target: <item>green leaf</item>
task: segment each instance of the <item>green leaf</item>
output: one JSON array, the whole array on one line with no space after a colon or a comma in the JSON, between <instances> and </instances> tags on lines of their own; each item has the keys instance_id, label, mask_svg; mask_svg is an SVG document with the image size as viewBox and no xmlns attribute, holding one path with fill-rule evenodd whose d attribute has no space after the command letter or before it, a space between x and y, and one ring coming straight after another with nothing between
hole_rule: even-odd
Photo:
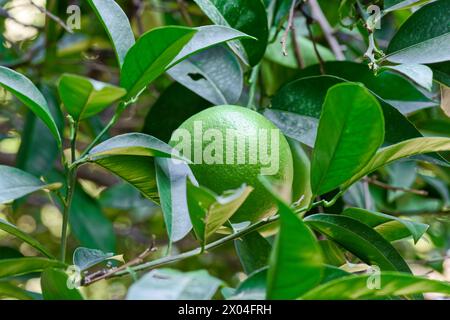
<instances>
[{"instance_id":1,"label":"green leaf","mask_svg":"<svg viewBox=\"0 0 450 320\"><path fill-rule=\"evenodd\" d=\"M21 288L16 285L6 282L0 282L0 298L12 298L20 300L41 300L42 298L40 294L28 291Z\"/></svg>"},{"instance_id":2,"label":"green leaf","mask_svg":"<svg viewBox=\"0 0 450 320\"><path fill-rule=\"evenodd\" d=\"M172 147L158 139L148 135L139 133L129 133L127 134L119 135L105 141L93 148L87 155L85 161L92 162L96 162L101 159L116 156L132 156L155 157L165 157L169 158L173 155L177 154Z\"/></svg>"},{"instance_id":3,"label":"green leaf","mask_svg":"<svg viewBox=\"0 0 450 320\"><path fill-rule=\"evenodd\" d=\"M179 158L176 151L167 144L158 139L148 135L137 133L129 133L112 138L100 144L91 150L83 161L92 162L110 171L123 179L135 187L140 191L149 199L159 204L159 196L158 194L154 161L153 157L164 157L168 158L175 156Z\"/></svg>"},{"instance_id":4,"label":"green leaf","mask_svg":"<svg viewBox=\"0 0 450 320\"><path fill-rule=\"evenodd\" d=\"M74 250L73 257L73 264L78 267L79 267L82 272L102 262L107 260L114 259L114 253L106 253L100 250L81 247Z\"/></svg>"},{"instance_id":5,"label":"green leaf","mask_svg":"<svg viewBox=\"0 0 450 320\"><path fill-rule=\"evenodd\" d=\"M411 139L379 150L371 160L357 173L343 185L343 188L348 188L349 186L363 177L384 166L397 160L398 160L416 155L433 152L446 151L450 151L450 138L445 138L432 137L428 138L421 138Z\"/></svg>"},{"instance_id":6,"label":"green leaf","mask_svg":"<svg viewBox=\"0 0 450 320\"><path fill-rule=\"evenodd\" d=\"M360 208L348 208L343 211L342 215L350 217L359 221L373 228L392 221L396 221L405 227L413 238L416 244L427 230L429 226L426 224L421 223L392 216L377 212L365 210Z\"/></svg>"},{"instance_id":7,"label":"green leaf","mask_svg":"<svg viewBox=\"0 0 450 320\"><path fill-rule=\"evenodd\" d=\"M372 157L384 141L384 121L382 111L378 102L363 86L349 83L337 85L330 89L325 100L319 125L317 137L312 158L311 184L313 194L320 195L332 190L347 180L362 168Z\"/></svg>"},{"instance_id":8,"label":"green leaf","mask_svg":"<svg viewBox=\"0 0 450 320\"><path fill-rule=\"evenodd\" d=\"M69 219L71 230L82 246L101 250L107 252L114 252L116 249L116 238L112 222L103 215L101 208L97 200L91 197L78 185L76 188L73 199Z\"/></svg>"},{"instance_id":9,"label":"green leaf","mask_svg":"<svg viewBox=\"0 0 450 320\"><path fill-rule=\"evenodd\" d=\"M38 177L47 175L58 160L59 156L59 149L58 144L53 135L44 123L38 119L32 111L27 113L23 130L21 136L20 148L17 155L16 167ZM45 85L40 88L48 103L49 109L61 133L64 126L64 117L56 97L56 91L51 87Z\"/></svg>"},{"instance_id":10,"label":"green leaf","mask_svg":"<svg viewBox=\"0 0 450 320\"><path fill-rule=\"evenodd\" d=\"M42 190L51 190L59 188L61 184L45 184L34 176L28 173L18 169L12 167L0 165L0 175L2 178L0 181L0 203L4 203L12 201L27 195L34 192Z\"/></svg>"},{"instance_id":11,"label":"green leaf","mask_svg":"<svg viewBox=\"0 0 450 320\"><path fill-rule=\"evenodd\" d=\"M37 116L46 124L57 141L60 148L62 144L61 137L58 128L51 114L46 100L42 94L28 78L17 72L6 67L0 66L0 86L9 91L13 94Z\"/></svg>"},{"instance_id":12,"label":"green leaf","mask_svg":"<svg viewBox=\"0 0 450 320\"><path fill-rule=\"evenodd\" d=\"M124 62L125 57L130 48L135 44L135 39L128 18L117 3L113 0L87 0L95 12L102 24L110 39L113 44L118 62L121 68Z\"/></svg>"},{"instance_id":13,"label":"green leaf","mask_svg":"<svg viewBox=\"0 0 450 320\"><path fill-rule=\"evenodd\" d=\"M248 278L242 281L232 296L227 299L229 300L266 300L266 292L268 272L268 268L267 267L254 271Z\"/></svg>"},{"instance_id":14,"label":"green leaf","mask_svg":"<svg viewBox=\"0 0 450 320\"><path fill-rule=\"evenodd\" d=\"M412 6L414 6L420 4L420 3L430 1L428 0L385 0L384 3L384 12L387 13L393 11L402 9L406 9Z\"/></svg>"},{"instance_id":15,"label":"green leaf","mask_svg":"<svg viewBox=\"0 0 450 320\"><path fill-rule=\"evenodd\" d=\"M81 294L76 288L68 288L68 275L64 271L52 268L48 268L42 272L41 279L41 285L43 298L46 300L85 300Z\"/></svg>"},{"instance_id":16,"label":"green leaf","mask_svg":"<svg viewBox=\"0 0 450 320\"><path fill-rule=\"evenodd\" d=\"M407 114L428 107L436 106L438 103L431 100L421 92L409 81L399 74L389 71L378 73L376 76L373 71L368 68L367 64L358 63L347 61L332 61L324 63L324 67L326 74L331 75L350 81L363 83L370 91L390 105L394 107L403 114ZM309 76L317 76L321 75L319 64L303 69L298 76L301 78ZM385 117L387 122L389 117ZM385 83L389 83L388 87Z\"/></svg>"},{"instance_id":17,"label":"green leaf","mask_svg":"<svg viewBox=\"0 0 450 320\"><path fill-rule=\"evenodd\" d=\"M34 248L42 253L49 258L54 258L54 256L49 252L47 248L46 248L36 240L30 236L26 233L22 231L14 225L2 219L0 219L0 230L2 230L10 234L27 243Z\"/></svg>"},{"instance_id":18,"label":"green leaf","mask_svg":"<svg viewBox=\"0 0 450 320\"><path fill-rule=\"evenodd\" d=\"M422 64L440 62L450 60L450 25L448 22L448 13L450 10L450 3L447 1L436 1L422 7L413 14L400 28L390 42L387 51L386 59L391 62L398 63L415 63Z\"/></svg>"},{"instance_id":19,"label":"green leaf","mask_svg":"<svg viewBox=\"0 0 450 320\"><path fill-rule=\"evenodd\" d=\"M346 259L344 254L340 247L337 244L330 240L321 240L320 239L319 244L323 253L325 263L334 266L338 266L338 267L343 265L346 263Z\"/></svg>"},{"instance_id":20,"label":"green leaf","mask_svg":"<svg viewBox=\"0 0 450 320\"><path fill-rule=\"evenodd\" d=\"M245 272L245 273L249 275L258 270L268 265L270 254L272 248L268 241L256 231L254 231L236 240L235 241L235 248L238 256Z\"/></svg>"},{"instance_id":21,"label":"green leaf","mask_svg":"<svg viewBox=\"0 0 450 320\"><path fill-rule=\"evenodd\" d=\"M385 66L381 68L381 71L387 70L391 70L395 72L399 73L405 76L422 87L430 91L432 90L433 82L433 71L427 66L419 64L400 64L402 65L390 66Z\"/></svg>"},{"instance_id":22,"label":"green leaf","mask_svg":"<svg viewBox=\"0 0 450 320\"><path fill-rule=\"evenodd\" d=\"M252 66L257 65L264 55L267 45L269 33L266 9L261 0L194 0L195 2L210 19L215 24L234 28L254 37L258 41L250 40L242 40L238 42L231 43L230 46L243 60Z\"/></svg>"},{"instance_id":23,"label":"green leaf","mask_svg":"<svg viewBox=\"0 0 450 320\"><path fill-rule=\"evenodd\" d=\"M129 290L127 296L127 300L208 300L212 298L222 282L218 279L209 275L208 272L203 270L183 273L172 269L160 269L158 270L153 270L132 285Z\"/></svg>"},{"instance_id":24,"label":"green leaf","mask_svg":"<svg viewBox=\"0 0 450 320\"><path fill-rule=\"evenodd\" d=\"M267 299L294 299L302 294L306 292L319 283L322 276L323 266L323 260L321 251L318 243L315 237L309 228L295 214L289 207L274 194L278 204L280 219L280 230L275 241L270 259L267 284ZM266 181L264 184L269 191L273 192Z\"/></svg>"},{"instance_id":25,"label":"green leaf","mask_svg":"<svg viewBox=\"0 0 450 320\"><path fill-rule=\"evenodd\" d=\"M143 133L151 135L165 142L169 142L172 134L182 123L193 115L211 106L211 103L205 100L185 87L178 83L174 83L166 89L151 108L145 119ZM183 99L179 99L179 97L183 97Z\"/></svg>"},{"instance_id":26,"label":"green leaf","mask_svg":"<svg viewBox=\"0 0 450 320\"><path fill-rule=\"evenodd\" d=\"M226 191L222 195L218 195L203 187L194 185L188 181L187 186L187 194L189 213L194 230L197 237L202 244L205 245L208 238L213 235L216 231L226 223L239 208L247 198L253 189L245 184L238 189Z\"/></svg>"},{"instance_id":27,"label":"green leaf","mask_svg":"<svg viewBox=\"0 0 450 320\"><path fill-rule=\"evenodd\" d=\"M433 72L434 80L441 84L446 85L444 86L450 87L450 61L440 63L432 64L429 65Z\"/></svg>"},{"instance_id":28,"label":"green leaf","mask_svg":"<svg viewBox=\"0 0 450 320\"><path fill-rule=\"evenodd\" d=\"M321 285L328 282L340 278L350 275L351 274L337 267L328 265L325 265L324 270L324 272L322 280L320 284Z\"/></svg>"},{"instance_id":29,"label":"green leaf","mask_svg":"<svg viewBox=\"0 0 450 320\"><path fill-rule=\"evenodd\" d=\"M122 88L77 75L69 74L65 74L60 78L58 88L60 97L69 114L77 121L80 121L93 116L99 113L126 94L126 91Z\"/></svg>"},{"instance_id":30,"label":"green leaf","mask_svg":"<svg viewBox=\"0 0 450 320\"><path fill-rule=\"evenodd\" d=\"M4 259L0 260L0 278L12 277L36 272L40 272L46 268L55 267L62 267L66 266L61 262L56 260L51 260L46 258L34 257L22 257L20 258L8 259Z\"/></svg>"},{"instance_id":31,"label":"green leaf","mask_svg":"<svg viewBox=\"0 0 450 320\"><path fill-rule=\"evenodd\" d=\"M442 293L450 295L450 284L441 281L433 280L397 272L384 272L379 275L381 285L380 289L372 289L367 285L376 275L363 275L343 277L326 283L315 288L301 297L301 299L310 300L322 300L367 299L386 298L390 296L401 296L433 292L438 293Z\"/></svg>"},{"instance_id":32,"label":"green leaf","mask_svg":"<svg viewBox=\"0 0 450 320\"><path fill-rule=\"evenodd\" d=\"M272 108L264 110L264 115L277 125L283 132L286 135L313 148L317 133L318 121L327 92L332 86L347 81L333 76L314 76L297 80L288 84L278 92L272 101ZM383 112L385 121L385 137L384 144L387 145L422 136L412 123L396 109L379 98ZM363 71L358 68L351 67L358 64L343 64L342 68L349 68L359 74ZM429 161L444 161L440 156L436 155L435 158L428 157L423 159ZM385 79L391 85L393 81L390 77Z\"/></svg>"},{"instance_id":33,"label":"green leaf","mask_svg":"<svg viewBox=\"0 0 450 320\"><path fill-rule=\"evenodd\" d=\"M126 56L122 69L120 81L121 86L127 90L126 100L137 97L149 84L166 71L166 69L173 60L197 32L195 29L178 26L169 26L154 29L141 36L133 47L131 47Z\"/></svg>"},{"instance_id":34,"label":"green leaf","mask_svg":"<svg viewBox=\"0 0 450 320\"><path fill-rule=\"evenodd\" d=\"M190 41L183 48L179 54L175 58L168 68L171 68L183 60L199 52L214 46L234 40L245 39L249 40L250 39L256 40L255 38L237 30L232 28L223 26L215 25L210 25L208 26L203 26L196 28L197 31Z\"/></svg>"},{"instance_id":35,"label":"green leaf","mask_svg":"<svg viewBox=\"0 0 450 320\"><path fill-rule=\"evenodd\" d=\"M216 105L233 104L237 102L241 95L243 87L243 72L240 64L236 57L226 48L222 46L217 46L197 54L183 61L172 68L167 72L171 77L203 98Z\"/></svg>"},{"instance_id":36,"label":"green leaf","mask_svg":"<svg viewBox=\"0 0 450 320\"><path fill-rule=\"evenodd\" d=\"M156 158L155 162L156 166L156 178L160 199L162 209L169 238L171 242L176 242L184 238L192 229L188 208L186 184L188 179L194 181L195 179L189 166L182 162L175 163L172 159L162 158Z\"/></svg>"},{"instance_id":37,"label":"green leaf","mask_svg":"<svg viewBox=\"0 0 450 320\"><path fill-rule=\"evenodd\" d=\"M393 248L391 244L375 231L367 225L349 217L339 215L327 214L314 214L304 219L307 225L319 232L325 235L330 239L338 243L343 247L355 255L367 264L380 266L381 270L394 271L411 272L408 266L398 252Z\"/></svg>"}]
</instances>

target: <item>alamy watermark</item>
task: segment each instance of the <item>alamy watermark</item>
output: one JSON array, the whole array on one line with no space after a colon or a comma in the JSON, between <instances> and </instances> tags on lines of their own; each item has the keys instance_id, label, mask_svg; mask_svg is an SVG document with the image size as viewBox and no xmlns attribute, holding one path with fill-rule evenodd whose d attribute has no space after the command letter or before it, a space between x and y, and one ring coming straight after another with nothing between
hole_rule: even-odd
<instances>
[{"instance_id":1,"label":"alamy watermark","mask_svg":"<svg viewBox=\"0 0 450 320\"><path fill-rule=\"evenodd\" d=\"M249 129L244 134L242 130L230 129L222 130L211 128L204 130L203 121L194 121L194 126L193 133L186 129L180 128L175 131L172 136L172 140L177 144L173 148L186 158L191 160L195 164L204 164L211 165L215 164L240 165L261 165L260 175L274 175L279 171L280 161L280 133L279 129L258 129L253 130Z\"/></svg>"}]
</instances>

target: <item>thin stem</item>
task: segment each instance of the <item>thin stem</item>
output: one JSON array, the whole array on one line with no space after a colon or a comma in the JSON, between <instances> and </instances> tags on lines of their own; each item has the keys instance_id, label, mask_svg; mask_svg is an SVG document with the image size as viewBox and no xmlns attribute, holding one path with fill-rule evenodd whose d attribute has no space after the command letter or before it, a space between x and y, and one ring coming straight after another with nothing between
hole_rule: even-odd
<instances>
[{"instance_id":1,"label":"thin stem","mask_svg":"<svg viewBox=\"0 0 450 320\"><path fill-rule=\"evenodd\" d=\"M221 246L229 242L240 238L250 233L279 220L280 215L274 215L274 216L264 219L241 230L224 237L214 242L207 244L204 248L200 247L194 249L174 256L167 256L156 260L133 266L129 266L127 270L119 269L113 271L106 275L104 274L97 278L93 278L85 285L89 285L99 280L122 276L130 273L130 271L135 272L147 270L166 265L197 256ZM339 193L329 202L323 200L312 204L308 207L304 207L295 211L296 213L308 211L313 208L320 205L329 206L333 205L338 198L343 193Z\"/></svg>"},{"instance_id":2,"label":"thin stem","mask_svg":"<svg viewBox=\"0 0 450 320\"><path fill-rule=\"evenodd\" d=\"M80 158L84 158L86 155L101 139L117 122L128 104L129 103L121 103L118 107L114 115L109 122L95 138L84 151L80 157Z\"/></svg>"},{"instance_id":3,"label":"thin stem","mask_svg":"<svg viewBox=\"0 0 450 320\"><path fill-rule=\"evenodd\" d=\"M345 60L345 56L340 45L337 40L335 36L332 28L324 14L317 0L309 0L309 4L311 9L311 13L320 26L330 47L334 54L337 60Z\"/></svg>"},{"instance_id":4,"label":"thin stem","mask_svg":"<svg viewBox=\"0 0 450 320\"><path fill-rule=\"evenodd\" d=\"M63 220L61 236L60 258L62 262L65 262L66 257L68 228L70 212L75 186L76 180L76 168L68 168L66 178L66 188L67 186L66 196L63 203L64 208L63 211ZM71 157L70 162L73 163L76 161L76 142L78 130L78 122L74 121L72 117L68 116L69 121L71 130L70 140L71 144L70 148L71 150Z\"/></svg>"},{"instance_id":5,"label":"thin stem","mask_svg":"<svg viewBox=\"0 0 450 320\"><path fill-rule=\"evenodd\" d=\"M256 89L258 81L257 82L260 68L260 63L253 68L251 73L249 82L250 86L249 97L247 107L256 110L256 107L254 102L256 94Z\"/></svg>"},{"instance_id":6,"label":"thin stem","mask_svg":"<svg viewBox=\"0 0 450 320\"><path fill-rule=\"evenodd\" d=\"M61 250L60 258L62 262L65 262L66 257L68 228L70 211L71 206L75 187L76 177L76 171L72 169L68 172L67 183L67 192L66 197L64 203L63 220L61 238L61 243L60 252Z\"/></svg>"}]
</instances>

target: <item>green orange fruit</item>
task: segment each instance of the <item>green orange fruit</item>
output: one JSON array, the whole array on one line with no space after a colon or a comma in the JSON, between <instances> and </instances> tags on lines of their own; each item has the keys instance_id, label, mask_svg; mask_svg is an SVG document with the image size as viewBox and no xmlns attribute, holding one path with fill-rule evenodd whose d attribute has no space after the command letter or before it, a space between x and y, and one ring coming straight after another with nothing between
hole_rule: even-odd
<instances>
[{"instance_id":1,"label":"green orange fruit","mask_svg":"<svg viewBox=\"0 0 450 320\"><path fill-rule=\"evenodd\" d=\"M193 162L191 168L199 184L219 194L229 190L236 189L245 183L254 189L246 200L231 219L234 223L248 221L254 222L275 214L278 209L272 197L258 179L259 174L270 175L283 199L290 203L292 194L292 185L294 173L292 156L289 144L279 129L263 116L256 112L244 107L226 105L209 108L187 119L173 134L170 144ZM190 145L184 149L180 147ZM254 145L258 145L257 152ZM239 150L239 143L242 143Z\"/></svg>"}]
</instances>

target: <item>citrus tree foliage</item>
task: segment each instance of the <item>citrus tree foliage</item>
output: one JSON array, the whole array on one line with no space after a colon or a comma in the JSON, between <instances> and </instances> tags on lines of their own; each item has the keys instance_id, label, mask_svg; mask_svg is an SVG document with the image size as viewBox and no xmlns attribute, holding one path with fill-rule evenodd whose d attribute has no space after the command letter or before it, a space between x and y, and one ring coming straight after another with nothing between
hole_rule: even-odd
<instances>
[{"instance_id":1,"label":"citrus tree foliage","mask_svg":"<svg viewBox=\"0 0 450 320\"><path fill-rule=\"evenodd\" d=\"M1 5L0 96L0 298L33 299L333 299L421 299L450 294L449 273L450 215L450 1L348 0L244 0L142 1L98 0L78 1L44 0L26 4L18 0L2 0ZM289 174L293 172L288 198L270 176L259 176L250 186L243 183L248 171L237 174L235 189L217 192L197 180L190 159L177 152L169 142L173 131L191 116L218 105L232 105L258 112L258 122L269 120L287 139ZM236 221L233 217L245 203L259 197L273 205L273 213L255 221ZM226 168L208 179L220 184L227 176ZM103 286L92 285L106 279Z\"/></svg>"}]
</instances>

